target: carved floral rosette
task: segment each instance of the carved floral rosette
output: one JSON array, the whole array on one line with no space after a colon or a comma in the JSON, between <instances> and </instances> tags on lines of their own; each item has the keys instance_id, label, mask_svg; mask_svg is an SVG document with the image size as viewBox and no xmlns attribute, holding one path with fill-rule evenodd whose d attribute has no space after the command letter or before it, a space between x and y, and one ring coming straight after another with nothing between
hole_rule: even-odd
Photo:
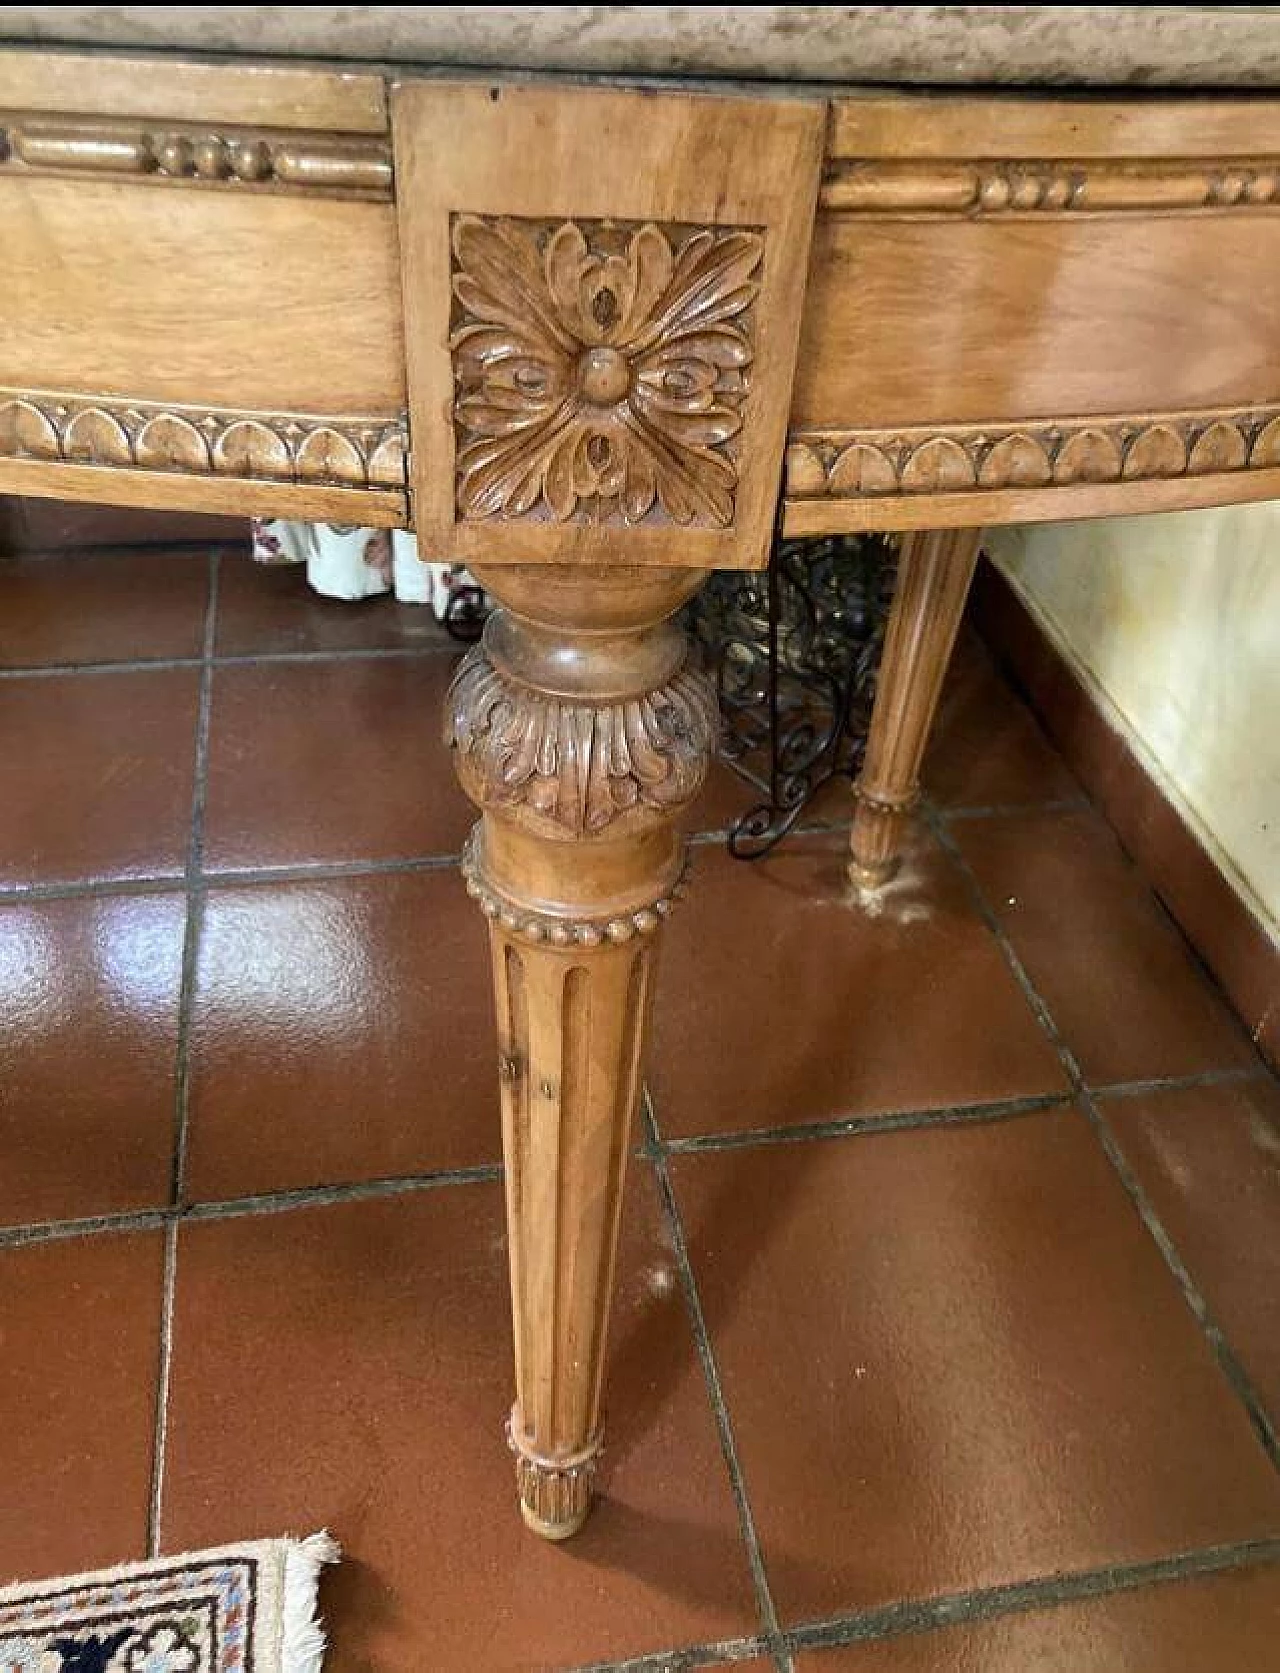
<instances>
[{"instance_id":1,"label":"carved floral rosette","mask_svg":"<svg viewBox=\"0 0 1280 1673\"><path fill-rule=\"evenodd\" d=\"M451 685L445 716L445 742L456 750L459 776L474 801L483 807L525 807L558 834L572 839L599 835L617 820L650 810L666 816L692 801L700 788L716 746L718 719L715 691L706 677L687 665L656 690L615 702L573 702L537 691L505 676L478 645L462 661Z\"/></svg>"},{"instance_id":2,"label":"carved floral rosette","mask_svg":"<svg viewBox=\"0 0 1280 1673\"><path fill-rule=\"evenodd\" d=\"M644 223L586 221L551 224L459 214L452 224L457 509L462 519L531 519L635 525L649 520L724 529L734 522L739 437L754 350L754 312L765 241L758 229L675 229Z\"/></svg>"}]
</instances>

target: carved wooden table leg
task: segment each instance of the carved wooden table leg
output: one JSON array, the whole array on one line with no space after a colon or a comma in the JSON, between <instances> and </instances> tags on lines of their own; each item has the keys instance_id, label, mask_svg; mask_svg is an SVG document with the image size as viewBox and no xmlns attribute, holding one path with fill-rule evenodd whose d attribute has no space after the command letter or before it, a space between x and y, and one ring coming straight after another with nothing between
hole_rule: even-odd
<instances>
[{"instance_id":1,"label":"carved wooden table leg","mask_svg":"<svg viewBox=\"0 0 1280 1673\"><path fill-rule=\"evenodd\" d=\"M482 572L483 585L503 603L454 678L445 727L461 782L482 813L463 862L469 889L490 921L497 1010L517 1392L509 1429L524 1520L552 1540L571 1536L587 1516L601 1437L600 1412L605 1333L630 1128L639 1087L659 931L680 887L685 851L674 818L696 796L715 746L716 702L709 681L687 667L684 634L666 619L704 579L697 571L495 567Z\"/></svg>"},{"instance_id":2,"label":"carved wooden table leg","mask_svg":"<svg viewBox=\"0 0 1280 1673\"><path fill-rule=\"evenodd\" d=\"M862 886L876 886L888 880L897 868L904 818L918 797L918 774L980 547L981 530L963 529L909 533L903 540L896 590L885 642L865 760L857 785L849 870L852 880Z\"/></svg>"}]
</instances>

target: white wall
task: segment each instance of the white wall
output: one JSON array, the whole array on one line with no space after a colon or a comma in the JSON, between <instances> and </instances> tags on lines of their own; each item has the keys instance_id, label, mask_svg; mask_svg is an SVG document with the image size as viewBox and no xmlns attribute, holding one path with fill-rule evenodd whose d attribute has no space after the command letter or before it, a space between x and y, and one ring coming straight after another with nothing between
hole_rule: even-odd
<instances>
[{"instance_id":1,"label":"white wall","mask_svg":"<svg viewBox=\"0 0 1280 1673\"><path fill-rule=\"evenodd\" d=\"M1196 512L991 531L986 547L1018 593L1259 919L1280 945L1280 507L1278 503Z\"/></svg>"}]
</instances>

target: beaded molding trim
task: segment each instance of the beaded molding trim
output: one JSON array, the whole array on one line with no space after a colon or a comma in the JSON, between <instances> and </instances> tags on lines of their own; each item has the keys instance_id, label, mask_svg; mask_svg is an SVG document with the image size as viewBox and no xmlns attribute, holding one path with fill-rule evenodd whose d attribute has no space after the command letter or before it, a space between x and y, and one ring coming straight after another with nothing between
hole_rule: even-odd
<instances>
[{"instance_id":1,"label":"beaded molding trim","mask_svg":"<svg viewBox=\"0 0 1280 1673\"><path fill-rule=\"evenodd\" d=\"M238 188L270 187L386 199L392 196L393 176L390 148L383 140L322 133L284 133L175 124L152 129L139 124L86 118L48 119L0 112L0 164L16 171L91 175L152 182L191 183Z\"/></svg>"},{"instance_id":2,"label":"beaded molding trim","mask_svg":"<svg viewBox=\"0 0 1280 1673\"><path fill-rule=\"evenodd\" d=\"M617 945L654 933L687 891L687 858L680 875L668 893L628 913L598 918L568 918L519 907L494 890L482 876L475 853L474 832L463 848L461 868L468 895L478 903L483 914L508 933L532 943L561 948L574 946L597 947L607 942Z\"/></svg>"}]
</instances>

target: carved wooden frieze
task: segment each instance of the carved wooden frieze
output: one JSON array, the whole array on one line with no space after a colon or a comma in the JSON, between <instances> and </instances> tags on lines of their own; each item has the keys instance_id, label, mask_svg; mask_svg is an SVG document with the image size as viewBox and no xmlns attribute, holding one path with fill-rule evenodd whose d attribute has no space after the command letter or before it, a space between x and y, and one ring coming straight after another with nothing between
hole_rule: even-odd
<instances>
[{"instance_id":1,"label":"carved wooden frieze","mask_svg":"<svg viewBox=\"0 0 1280 1673\"><path fill-rule=\"evenodd\" d=\"M264 132L183 125L145 126L106 119L44 119L0 112L0 165L18 170L122 177L139 181L190 182L211 185L311 190L346 196L391 198L392 166L389 147L379 139L299 132Z\"/></svg>"},{"instance_id":2,"label":"carved wooden frieze","mask_svg":"<svg viewBox=\"0 0 1280 1673\"><path fill-rule=\"evenodd\" d=\"M704 675L687 666L655 690L617 702L572 702L508 679L478 646L462 661L451 685L445 719L445 742L457 751L457 770L473 800L482 806L517 805L566 837L594 836L621 818L656 810L668 814L695 799L717 745L718 715L714 690Z\"/></svg>"},{"instance_id":3,"label":"carved wooden frieze","mask_svg":"<svg viewBox=\"0 0 1280 1673\"><path fill-rule=\"evenodd\" d=\"M826 212L881 217L1064 215L1273 209L1280 200L1280 157L1231 160L1219 158L1147 161L1139 159L890 161L838 158L827 165L820 193L820 205Z\"/></svg>"},{"instance_id":4,"label":"carved wooden frieze","mask_svg":"<svg viewBox=\"0 0 1280 1673\"><path fill-rule=\"evenodd\" d=\"M699 229L604 221L534 222L459 214L452 223L454 320L450 341L455 377L457 507L460 517L636 523L659 519L682 525L732 525L743 409L753 357L754 311L765 242L759 229Z\"/></svg>"},{"instance_id":5,"label":"carved wooden frieze","mask_svg":"<svg viewBox=\"0 0 1280 1673\"><path fill-rule=\"evenodd\" d=\"M1068 419L1046 422L794 434L787 451L785 492L791 501L1039 488L1188 477L1280 467L1280 406L1245 410Z\"/></svg>"},{"instance_id":6,"label":"carved wooden frieze","mask_svg":"<svg viewBox=\"0 0 1280 1673\"><path fill-rule=\"evenodd\" d=\"M404 489L407 443L404 420L241 413L80 396L0 389L0 457L262 480L307 485Z\"/></svg>"}]
</instances>

